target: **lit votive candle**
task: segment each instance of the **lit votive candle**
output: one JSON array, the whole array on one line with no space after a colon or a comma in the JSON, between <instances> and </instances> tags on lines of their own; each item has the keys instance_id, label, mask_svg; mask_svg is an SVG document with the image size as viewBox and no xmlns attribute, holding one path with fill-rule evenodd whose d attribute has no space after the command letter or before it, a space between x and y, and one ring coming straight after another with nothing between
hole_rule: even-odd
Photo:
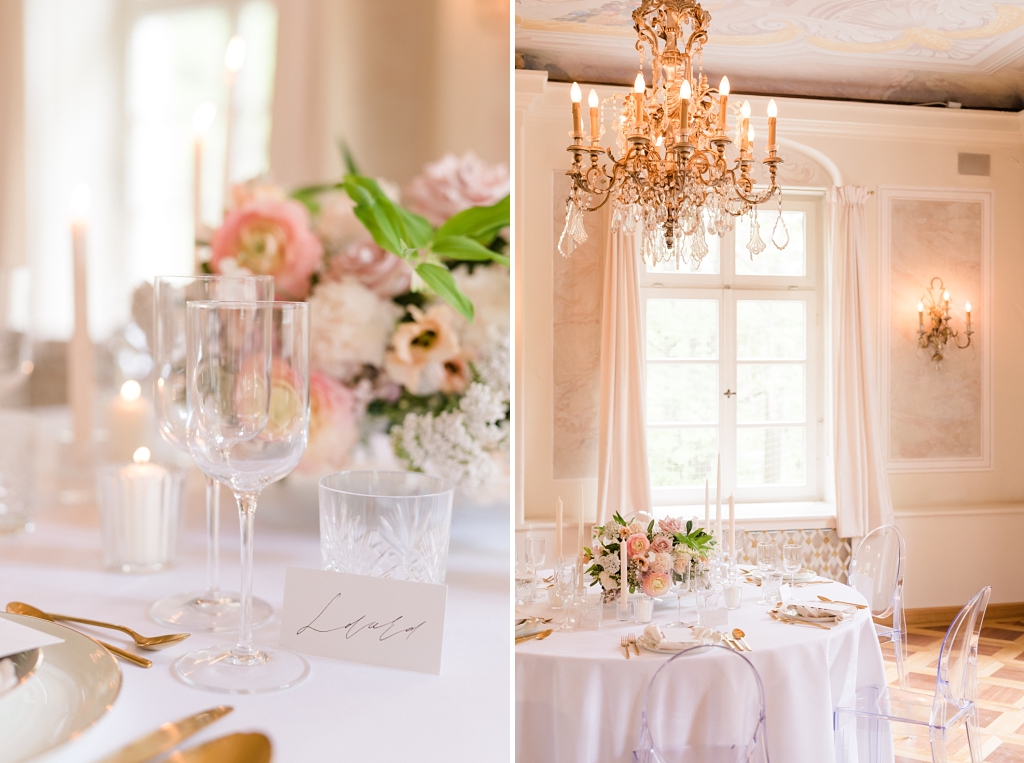
<instances>
[{"instance_id":1,"label":"lit votive candle","mask_svg":"<svg viewBox=\"0 0 1024 763\"><path fill-rule=\"evenodd\" d=\"M168 567L174 559L183 473L149 462L151 452L143 446L135 452L132 463L124 465L115 464L102 467L97 471L97 496L100 514L104 562L108 568L129 573L155 572Z\"/></svg>"},{"instance_id":2,"label":"lit votive candle","mask_svg":"<svg viewBox=\"0 0 1024 763\"><path fill-rule=\"evenodd\" d=\"M149 415L149 403L142 395L141 385L136 380L127 380L122 386L118 395L113 398L109 406L107 421L109 433L109 444L108 459L113 462L122 462L130 460L137 449L146 442L146 426Z\"/></svg>"}]
</instances>

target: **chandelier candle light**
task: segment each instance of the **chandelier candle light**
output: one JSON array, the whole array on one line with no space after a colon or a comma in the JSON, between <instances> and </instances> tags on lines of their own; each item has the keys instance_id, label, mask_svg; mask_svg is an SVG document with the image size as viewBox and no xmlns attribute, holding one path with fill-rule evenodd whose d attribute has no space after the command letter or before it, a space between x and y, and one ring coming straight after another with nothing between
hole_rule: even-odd
<instances>
[{"instance_id":1,"label":"chandelier candle light","mask_svg":"<svg viewBox=\"0 0 1024 763\"><path fill-rule=\"evenodd\" d=\"M641 62L632 93L610 97L616 139L614 148L601 146L601 107L595 90L590 91L590 145L584 145L580 86L574 82L570 91L573 121L570 176L572 183L566 206L565 226L557 247L563 256L569 256L574 246L587 240L582 215L612 201L612 230L641 231L641 258L650 264L674 260L677 268L684 262L696 270L709 250L706 235L723 235L734 227L734 218L749 214L751 234L746 246L752 257L766 249L757 218L757 206L778 195L780 211L771 236L777 249L784 249L790 239L781 215L781 189L777 182L777 106L773 99L768 106L767 156L761 161L768 169L768 187L757 188L752 175L755 133L750 123L750 104L735 108L738 152L727 151L733 142L728 135L730 81L724 76L717 89L710 87L702 68L702 46L707 41L710 15L694 0L643 0L632 16L638 36L636 46ZM648 92L643 69L649 57L653 88Z\"/></svg>"}]
</instances>

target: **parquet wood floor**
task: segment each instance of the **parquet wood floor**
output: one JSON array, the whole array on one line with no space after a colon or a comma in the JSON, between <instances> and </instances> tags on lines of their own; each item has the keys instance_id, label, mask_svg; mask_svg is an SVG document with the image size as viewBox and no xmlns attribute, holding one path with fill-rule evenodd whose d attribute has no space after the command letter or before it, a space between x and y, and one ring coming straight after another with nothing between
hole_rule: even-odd
<instances>
[{"instance_id":1,"label":"parquet wood floor","mask_svg":"<svg viewBox=\"0 0 1024 763\"><path fill-rule=\"evenodd\" d=\"M979 704L982 729L984 760L988 763L1024 763L1024 620L987 622L983 628L979 648ZM930 693L934 691L936 662L945 627L910 627L908 639L910 680L912 689ZM927 737L902 738L895 739L896 763L915 763L931 760ZM950 746L952 763L962 763L970 760L963 730L953 736ZM898 686L895 662L891 645L882 645L890 685Z\"/></svg>"}]
</instances>

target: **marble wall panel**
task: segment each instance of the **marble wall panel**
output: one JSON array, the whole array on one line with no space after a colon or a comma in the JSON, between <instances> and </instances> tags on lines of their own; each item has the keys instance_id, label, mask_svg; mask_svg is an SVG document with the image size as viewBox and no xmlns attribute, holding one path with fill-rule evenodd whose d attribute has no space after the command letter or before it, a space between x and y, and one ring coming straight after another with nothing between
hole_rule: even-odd
<instances>
[{"instance_id":1,"label":"marble wall panel","mask_svg":"<svg viewBox=\"0 0 1024 763\"><path fill-rule=\"evenodd\" d=\"M586 215L587 241L575 249L567 259L556 250L565 215L565 202L570 183L563 172L556 172L554 180L554 236L551 249L554 288L552 317L553 343L553 479L584 479L597 477L598 448L602 290L602 255L607 217L604 210Z\"/></svg>"},{"instance_id":2,"label":"marble wall panel","mask_svg":"<svg viewBox=\"0 0 1024 763\"><path fill-rule=\"evenodd\" d=\"M903 198L889 199L888 214L890 300L888 397L889 401L889 459L894 461L952 459L979 459L983 457L983 368L981 347L958 350L950 344L938 371L926 352L917 348L917 306L933 277L940 276L950 293L953 329L963 332L965 300L981 306L984 296L983 260L984 230L987 223L982 202ZM980 309L972 313L974 330L984 332Z\"/></svg>"}]
</instances>

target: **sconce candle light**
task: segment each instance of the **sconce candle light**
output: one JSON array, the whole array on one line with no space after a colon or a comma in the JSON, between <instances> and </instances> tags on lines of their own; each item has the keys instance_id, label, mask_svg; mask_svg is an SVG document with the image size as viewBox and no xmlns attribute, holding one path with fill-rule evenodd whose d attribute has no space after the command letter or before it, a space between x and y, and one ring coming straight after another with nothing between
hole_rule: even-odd
<instances>
[{"instance_id":1,"label":"sconce candle light","mask_svg":"<svg viewBox=\"0 0 1024 763\"><path fill-rule=\"evenodd\" d=\"M917 305L919 317L918 339L918 347L931 353L931 359L939 369L948 342L951 340L958 349L965 349L971 345L971 337L973 333L971 326L971 305L969 301L965 305L966 320L964 333L967 340L962 346L959 342L959 333L953 330L950 324L951 318L949 303L950 297L949 291L945 288L941 278L936 277L932 279L927 293ZM934 298L935 292L941 294L941 302ZM927 312L928 326L924 321Z\"/></svg>"}]
</instances>

